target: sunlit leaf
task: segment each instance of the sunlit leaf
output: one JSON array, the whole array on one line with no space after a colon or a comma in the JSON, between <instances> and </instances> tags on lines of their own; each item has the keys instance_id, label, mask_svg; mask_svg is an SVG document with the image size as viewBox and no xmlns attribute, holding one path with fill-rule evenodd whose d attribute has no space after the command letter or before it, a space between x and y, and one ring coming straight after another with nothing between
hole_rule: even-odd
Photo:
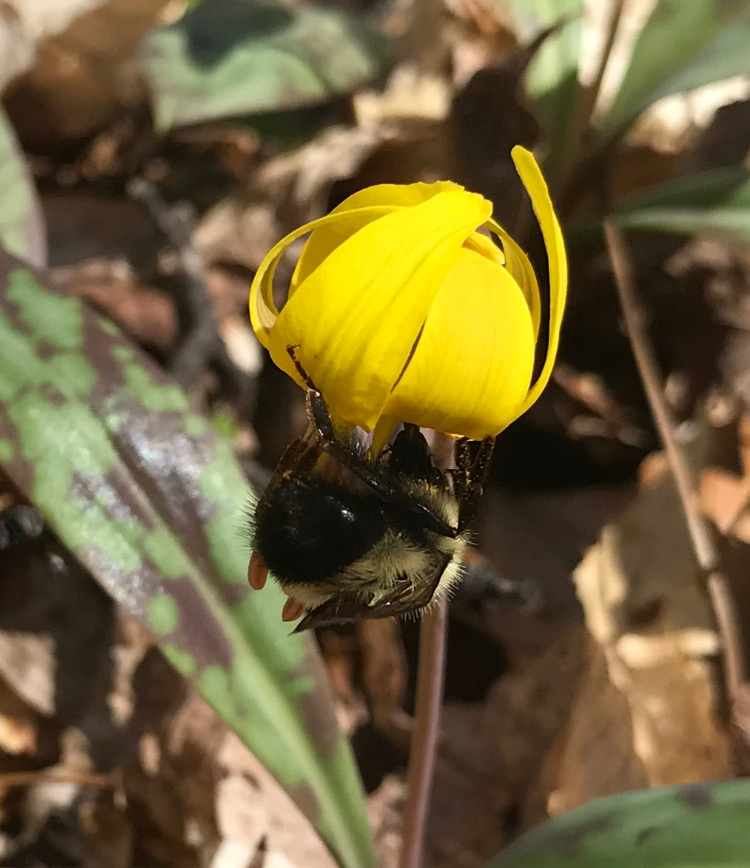
<instances>
[{"instance_id":1,"label":"sunlit leaf","mask_svg":"<svg viewBox=\"0 0 750 868\"><path fill-rule=\"evenodd\" d=\"M290 109L325 102L349 92L373 80L383 69L390 47L385 38L360 21L340 11L304 5L284 5L256 0L209 0L190 9L179 21L152 32L143 45L143 60L153 96L156 124L162 130L217 119Z\"/></svg>"},{"instance_id":2,"label":"sunlit leaf","mask_svg":"<svg viewBox=\"0 0 750 868\"><path fill-rule=\"evenodd\" d=\"M528 832L491 862L488 868L647 868L746 868L750 851L750 779L629 792L599 800L553 819Z\"/></svg>"},{"instance_id":3,"label":"sunlit leaf","mask_svg":"<svg viewBox=\"0 0 750 868\"><path fill-rule=\"evenodd\" d=\"M611 215L623 227L687 234L705 234L750 242L750 171L742 167L729 167L700 173L671 181L622 203Z\"/></svg>"},{"instance_id":4,"label":"sunlit leaf","mask_svg":"<svg viewBox=\"0 0 750 868\"><path fill-rule=\"evenodd\" d=\"M374 865L362 793L350 751L338 728L323 668L311 641L290 634L279 618L284 596L274 585L255 593L247 587L249 489L227 442L218 437L206 419L190 411L184 393L109 323L89 311L80 301L56 292L14 258L0 256L0 465L21 491L41 510L54 532L117 600L152 629L168 659L185 675L276 776L324 838L343 867Z\"/></svg>"},{"instance_id":5,"label":"sunlit leaf","mask_svg":"<svg viewBox=\"0 0 750 868\"><path fill-rule=\"evenodd\" d=\"M46 264L46 233L41 211L27 167L9 120L0 108L0 242L11 252L40 267Z\"/></svg>"},{"instance_id":6,"label":"sunlit leaf","mask_svg":"<svg viewBox=\"0 0 750 868\"><path fill-rule=\"evenodd\" d=\"M748 72L748 46L750 42L750 2L746 0L659 0L639 36L630 62L614 102L597 130L600 138L609 139L623 132L643 110L660 98Z\"/></svg>"},{"instance_id":7,"label":"sunlit leaf","mask_svg":"<svg viewBox=\"0 0 750 868\"><path fill-rule=\"evenodd\" d=\"M525 42L530 42L542 31L554 25L561 25L546 40L531 62L527 76L526 83L529 93L534 99L544 124L546 135L554 147L559 141L559 137L570 120L578 89L577 79L580 56L583 8L583 0L511 0L518 28Z\"/></svg>"}]
</instances>

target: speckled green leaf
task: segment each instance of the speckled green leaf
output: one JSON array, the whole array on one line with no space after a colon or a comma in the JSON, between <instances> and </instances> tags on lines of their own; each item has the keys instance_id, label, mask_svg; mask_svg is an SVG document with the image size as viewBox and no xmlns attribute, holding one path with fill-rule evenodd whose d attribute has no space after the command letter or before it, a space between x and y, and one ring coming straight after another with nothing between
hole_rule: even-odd
<instances>
[{"instance_id":1,"label":"speckled green leaf","mask_svg":"<svg viewBox=\"0 0 750 868\"><path fill-rule=\"evenodd\" d=\"M284 596L274 585L257 594L247 587L249 489L228 443L219 438L205 418L190 412L184 393L111 325L74 300L48 288L40 278L7 255L0 258L0 458L4 471L44 514L54 531L119 602L154 631L167 657L200 691L285 787L323 837L343 867L374 865L363 798L349 749L338 728L325 674L313 644L306 638L291 635L279 619Z\"/></svg>"},{"instance_id":2,"label":"speckled green leaf","mask_svg":"<svg viewBox=\"0 0 750 868\"><path fill-rule=\"evenodd\" d=\"M489 868L746 868L750 863L750 779L629 792L599 800L553 819L527 833L490 863Z\"/></svg>"},{"instance_id":3,"label":"speckled green leaf","mask_svg":"<svg viewBox=\"0 0 750 868\"><path fill-rule=\"evenodd\" d=\"M704 234L750 243L750 171L740 166L709 171L674 180L624 202L613 212L612 216L622 227L686 234Z\"/></svg>"},{"instance_id":4,"label":"speckled green leaf","mask_svg":"<svg viewBox=\"0 0 750 868\"><path fill-rule=\"evenodd\" d=\"M643 110L660 98L748 72L748 46L750 42L750 2L746 0L659 0L641 32L635 46L632 57L614 102L599 126L599 138L609 139L623 132Z\"/></svg>"},{"instance_id":5,"label":"speckled green leaf","mask_svg":"<svg viewBox=\"0 0 750 868\"><path fill-rule=\"evenodd\" d=\"M157 126L161 130L223 118L292 109L323 102L348 93L378 77L390 52L388 40L360 21L338 10L275 3L264 0L209 0L190 9L178 22L155 30L144 42L142 54L145 71L152 93Z\"/></svg>"},{"instance_id":6,"label":"speckled green leaf","mask_svg":"<svg viewBox=\"0 0 750 868\"><path fill-rule=\"evenodd\" d=\"M27 167L9 120L0 108L0 241L6 249L39 267L46 265L46 234L42 214Z\"/></svg>"}]
</instances>

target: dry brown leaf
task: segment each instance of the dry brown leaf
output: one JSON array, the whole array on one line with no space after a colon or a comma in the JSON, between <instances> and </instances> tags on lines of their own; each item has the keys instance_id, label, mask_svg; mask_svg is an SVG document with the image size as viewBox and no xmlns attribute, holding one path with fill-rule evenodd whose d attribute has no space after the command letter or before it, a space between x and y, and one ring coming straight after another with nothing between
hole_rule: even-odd
<instances>
[{"instance_id":1,"label":"dry brown leaf","mask_svg":"<svg viewBox=\"0 0 750 868\"><path fill-rule=\"evenodd\" d=\"M643 491L619 519L605 528L598 543L588 551L573 576L589 630L605 657L609 681L625 696L632 732L613 733L613 756L621 755L623 738L643 767L648 784L654 786L731 777L733 767L731 743L726 729L719 721L715 704L715 663L720 644L707 598L702 590L679 501L671 480L666 477ZM632 773L624 765L621 786L612 780L612 769L600 763L601 782L591 781L592 792L577 794L584 801L601 794L596 787L623 789L632 784ZM568 807L576 800L563 781L559 800Z\"/></svg>"},{"instance_id":2,"label":"dry brown leaf","mask_svg":"<svg viewBox=\"0 0 750 868\"><path fill-rule=\"evenodd\" d=\"M38 46L32 67L12 82L5 93L5 105L24 144L34 153L57 153L71 143L75 144L113 120L123 107L141 97L143 90L137 63L137 50L143 36L161 21L161 16L171 0L108 0L71 21L64 31L42 41ZM76 3L79 12L96 5L93 1ZM58 6L71 6L70 0L58 0Z\"/></svg>"},{"instance_id":3,"label":"dry brown leaf","mask_svg":"<svg viewBox=\"0 0 750 868\"><path fill-rule=\"evenodd\" d=\"M177 316L173 302L166 294L138 282L126 262L102 259L84 260L74 266L62 266L51 270L51 279L71 294L85 299L108 317L137 342L144 346L165 353L173 347L177 334Z\"/></svg>"},{"instance_id":4,"label":"dry brown leaf","mask_svg":"<svg viewBox=\"0 0 750 868\"><path fill-rule=\"evenodd\" d=\"M362 621L356 626L362 657L362 686L371 716L376 727L395 744L406 750L409 746L411 731L411 719L403 709L407 680L406 660L398 621L394 619Z\"/></svg>"}]
</instances>

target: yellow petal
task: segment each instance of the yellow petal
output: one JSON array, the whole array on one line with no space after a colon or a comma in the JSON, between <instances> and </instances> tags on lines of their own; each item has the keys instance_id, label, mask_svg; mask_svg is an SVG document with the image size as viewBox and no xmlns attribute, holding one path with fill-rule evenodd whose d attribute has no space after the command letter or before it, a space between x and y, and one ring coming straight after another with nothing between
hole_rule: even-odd
<instances>
[{"instance_id":1,"label":"yellow petal","mask_svg":"<svg viewBox=\"0 0 750 868\"><path fill-rule=\"evenodd\" d=\"M288 345L297 346L297 358L326 399L332 414L369 430L376 424L390 393L410 355L440 286L456 261L465 240L490 216L491 204L478 195L452 189L441 192L416 206L393 211L365 226L333 250L297 287L269 334L269 349L275 363L289 372ZM347 214L333 214L333 219L347 219Z\"/></svg>"},{"instance_id":2,"label":"yellow petal","mask_svg":"<svg viewBox=\"0 0 750 868\"><path fill-rule=\"evenodd\" d=\"M526 298L530 311L534 328L534 335L536 340L539 332L541 313L541 304L539 288L533 268L524 251L502 226L493 219L490 219L487 225L501 240L505 254L505 266L519 285Z\"/></svg>"},{"instance_id":3,"label":"yellow petal","mask_svg":"<svg viewBox=\"0 0 750 868\"><path fill-rule=\"evenodd\" d=\"M338 221L340 217L335 214L330 214L304 225L283 238L267 254L257 271L251 286L249 304L251 324L262 345L268 349L269 334L279 314L273 299L273 278L279 262L284 252L295 240L316 229ZM384 215L393 209L386 207L376 206L371 208L361 209L366 212L363 218L365 222ZM302 384L296 373L292 377ZM356 220L356 214L352 215Z\"/></svg>"},{"instance_id":4,"label":"yellow petal","mask_svg":"<svg viewBox=\"0 0 750 868\"><path fill-rule=\"evenodd\" d=\"M567 293L567 260L563 236L541 171L532 153L521 146L515 146L511 152L516 168L527 191L541 229L548 257L550 294L549 333L547 355L539 376L523 405L522 412L526 411L537 399L549 381L557 353L561 326Z\"/></svg>"},{"instance_id":5,"label":"yellow petal","mask_svg":"<svg viewBox=\"0 0 750 868\"><path fill-rule=\"evenodd\" d=\"M464 242L464 247L468 249L474 250L496 264L505 265L505 257L503 249L499 246L489 237L479 232L475 232ZM491 219L488 224L493 222Z\"/></svg>"},{"instance_id":6,"label":"yellow petal","mask_svg":"<svg viewBox=\"0 0 750 868\"><path fill-rule=\"evenodd\" d=\"M354 193L333 209L331 213L340 213L367 207L383 206L398 207L406 207L422 204L440 193L449 192L466 192L462 186L452 181L437 181L433 183L418 182L410 184L384 184L371 186Z\"/></svg>"},{"instance_id":7,"label":"yellow petal","mask_svg":"<svg viewBox=\"0 0 750 868\"><path fill-rule=\"evenodd\" d=\"M351 195L329 213L347 216L343 219L330 222L313 232L304 247L291 280L290 297L301 282L343 241L383 213L370 211L365 209L384 208L391 210L418 205L432 198L439 193L450 191L463 191L462 187L450 181L439 181L432 184L418 183L406 185L384 184L366 188Z\"/></svg>"},{"instance_id":8,"label":"yellow petal","mask_svg":"<svg viewBox=\"0 0 750 868\"><path fill-rule=\"evenodd\" d=\"M436 298L413 356L385 406L386 414L439 430L478 439L499 433L518 416L529 387L534 363L534 336L529 306L520 288L506 270L470 249L463 249L455 265Z\"/></svg>"}]
</instances>

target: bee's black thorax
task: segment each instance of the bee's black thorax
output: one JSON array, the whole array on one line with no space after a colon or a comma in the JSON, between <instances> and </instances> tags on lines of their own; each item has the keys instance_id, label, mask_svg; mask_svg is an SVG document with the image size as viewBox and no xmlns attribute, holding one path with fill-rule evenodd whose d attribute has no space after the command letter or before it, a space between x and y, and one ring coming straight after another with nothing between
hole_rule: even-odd
<instances>
[{"instance_id":1,"label":"bee's black thorax","mask_svg":"<svg viewBox=\"0 0 750 868\"><path fill-rule=\"evenodd\" d=\"M255 547L271 570L282 582L302 583L323 581L362 556L384 535L386 520L376 498L363 492L345 487L341 482L322 479L311 474L296 476L289 474L270 488L259 502L256 513Z\"/></svg>"},{"instance_id":2,"label":"bee's black thorax","mask_svg":"<svg viewBox=\"0 0 750 868\"><path fill-rule=\"evenodd\" d=\"M457 516L447 514L443 504L451 499L446 475L436 465L419 430L410 428L399 433L392 446L371 466L387 495L371 484L364 484L350 468L340 467L333 473L323 473L313 456L316 449L318 458L325 452L322 444L306 445L300 440L290 448L295 465L275 475L257 506L254 547L270 570L282 584L311 585L324 583L365 557L383 541L394 541L387 548L390 552L399 539L405 546L420 549L431 544L436 532L425 526L424 516L415 511L415 503L422 503L425 513L436 513L440 520L452 524Z\"/></svg>"}]
</instances>

